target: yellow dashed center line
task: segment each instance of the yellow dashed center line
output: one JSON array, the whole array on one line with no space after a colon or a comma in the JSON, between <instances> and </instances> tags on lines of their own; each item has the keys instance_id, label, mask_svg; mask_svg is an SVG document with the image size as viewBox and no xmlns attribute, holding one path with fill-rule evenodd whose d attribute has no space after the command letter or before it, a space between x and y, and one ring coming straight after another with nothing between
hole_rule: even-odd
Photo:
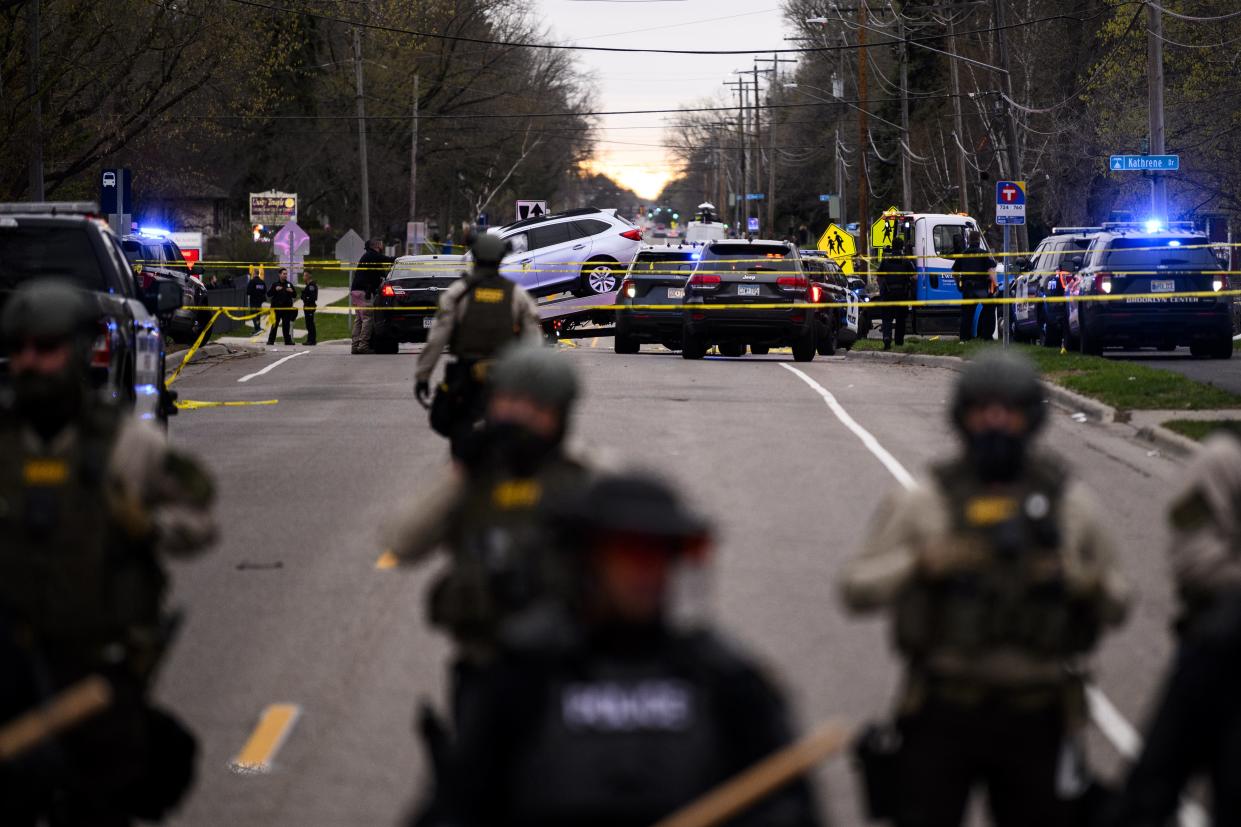
<instances>
[{"instance_id":1,"label":"yellow dashed center line","mask_svg":"<svg viewBox=\"0 0 1241 827\"><path fill-rule=\"evenodd\" d=\"M263 712L255 729L246 743L229 765L237 773L265 773L271 771L273 759L283 744L300 714L300 707L293 704L282 703L269 705Z\"/></svg>"}]
</instances>

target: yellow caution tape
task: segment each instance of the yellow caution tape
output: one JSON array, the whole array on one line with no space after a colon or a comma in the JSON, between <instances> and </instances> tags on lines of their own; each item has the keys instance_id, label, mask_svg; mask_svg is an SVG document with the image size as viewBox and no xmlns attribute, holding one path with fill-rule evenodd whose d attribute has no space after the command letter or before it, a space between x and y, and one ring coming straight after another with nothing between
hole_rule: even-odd
<instances>
[{"instance_id":1,"label":"yellow caution tape","mask_svg":"<svg viewBox=\"0 0 1241 827\"><path fill-rule=\"evenodd\" d=\"M189 400L177 400L176 407L181 410L194 410L204 408L229 407L262 406L268 406L278 404L278 400L273 399L271 400L249 401L211 401Z\"/></svg>"}]
</instances>

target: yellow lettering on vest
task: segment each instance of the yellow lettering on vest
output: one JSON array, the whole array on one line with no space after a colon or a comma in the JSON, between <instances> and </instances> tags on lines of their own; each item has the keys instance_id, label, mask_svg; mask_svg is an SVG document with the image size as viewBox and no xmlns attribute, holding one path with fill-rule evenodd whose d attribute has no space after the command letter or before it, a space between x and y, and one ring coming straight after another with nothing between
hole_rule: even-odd
<instances>
[{"instance_id":1,"label":"yellow lettering on vest","mask_svg":"<svg viewBox=\"0 0 1241 827\"><path fill-rule=\"evenodd\" d=\"M972 498L966 505L965 514L967 522L973 526L992 526L1006 521L1013 518L1017 514L1018 508L1017 500L1011 497L992 496Z\"/></svg>"},{"instance_id":2,"label":"yellow lettering on vest","mask_svg":"<svg viewBox=\"0 0 1241 827\"><path fill-rule=\"evenodd\" d=\"M68 476L68 466L64 461L57 459L28 459L24 466L24 480L26 485L35 486L50 486L63 484Z\"/></svg>"},{"instance_id":3,"label":"yellow lettering on vest","mask_svg":"<svg viewBox=\"0 0 1241 827\"><path fill-rule=\"evenodd\" d=\"M501 288L485 288L479 287L474 290L473 296L475 300L482 303L498 303L503 300L504 292Z\"/></svg>"},{"instance_id":4,"label":"yellow lettering on vest","mask_svg":"<svg viewBox=\"0 0 1241 827\"><path fill-rule=\"evenodd\" d=\"M537 481L528 479L506 481L499 484L493 489L493 502L496 507L505 510L511 510L521 508L531 508L537 505L541 498L541 486Z\"/></svg>"}]
</instances>

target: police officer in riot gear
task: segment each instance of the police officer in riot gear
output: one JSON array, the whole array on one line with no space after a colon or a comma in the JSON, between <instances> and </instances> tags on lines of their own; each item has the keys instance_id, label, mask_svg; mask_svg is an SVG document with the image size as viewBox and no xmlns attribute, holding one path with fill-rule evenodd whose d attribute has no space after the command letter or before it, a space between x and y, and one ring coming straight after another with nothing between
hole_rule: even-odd
<instances>
[{"instance_id":1,"label":"police officer in riot gear","mask_svg":"<svg viewBox=\"0 0 1241 827\"><path fill-rule=\"evenodd\" d=\"M43 817L58 825L123 825L133 817L157 819L181 798L193 776L194 739L174 718L147 703L147 690L171 629L163 608L166 580L159 554L191 554L213 541L212 484L194 461L168 449L161 434L98 398L87 382L87 365L97 317L89 311L88 295L60 283L33 283L10 294L0 316L0 342L8 358L11 387L0 409L0 614L0 633L10 661L0 666L0 717L7 721L90 676L102 676L110 683L112 700L108 709L17 763L0 764L0 790L5 824L33 825Z\"/></svg>"},{"instance_id":2,"label":"police officer in riot gear","mask_svg":"<svg viewBox=\"0 0 1241 827\"><path fill-rule=\"evenodd\" d=\"M468 827L564 827L589 824L622 827L650 825L791 742L787 710L780 694L750 659L710 631L677 628L671 620L670 586L676 569L704 561L710 533L704 520L687 509L669 487L645 474L603 475L550 507L575 584L569 601L521 616L506 624L502 655L479 679L461 714L460 729L438 789L440 822ZM813 825L817 822L808 786L800 780L782 789L731 824Z\"/></svg>"},{"instance_id":3,"label":"police officer in riot gear","mask_svg":"<svg viewBox=\"0 0 1241 827\"><path fill-rule=\"evenodd\" d=\"M956 387L951 418L965 445L961 456L934 467L931 482L898 493L878 509L864 551L845 569L841 591L846 605L857 613L887 609L892 614L896 646L906 662L905 682L897 708L897 754L869 757L871 772L886 771L893 798L883 807L898 827L959 825L972 787L985 784L995 824L1004 827L1067 824L1088 784L1077 738L1084 718L1083 663L1107 628L1122 621L1127 603L1127 588L1115 566L1113 542L1089 490L1031 443L1045 417L1042 388L1032 365L1022 358L994 352L968 364Z\"/></svg>"},{"instance_id":4,"label":"police officer in riot gear","mask_svg":"<svg viewBox=\"0 0 1241 827\"><path fill-rule=\"evenodd\" d=\"M536 305L527 292L499 273L499 266L509 249L509 243L495 234L478 232L471 245L474 265L471 273L448 288L440 298L436 315L416 367L414 393L420 403L427 406L430 395L430 380L440 356L446 347L455 355L455 361L448 365L431 408L431 424L436 431L450 438L453 456L460 459L462 449L481 416L483 403L482 392L488 366L505 346L517 341L539 342L542 338Z\"/></svg>"},{"instance_id":5,"label":"police officer in riot gear","mask_svg":"<svg viewBox=\"0 0 1241 827\"><path fill-rule=\"evenodd\" d=\"M464 473L454 473L395 522L389 530L389 550L404 564L418 564L440 547L449 552L451 563L443 577L432 586L428 601L430 622L451 635L456 645L454 695L458 695L471 675L493 657L498 624L506 617L564 586L557 562L548 554L543 508L547 499L584 485L590 473L584 463L566 452L564 443L578 389L577 378L567 357L536 344L510 347L490 372L483 426L471 435L461 452Z\"/></svg>"}]
</instances>

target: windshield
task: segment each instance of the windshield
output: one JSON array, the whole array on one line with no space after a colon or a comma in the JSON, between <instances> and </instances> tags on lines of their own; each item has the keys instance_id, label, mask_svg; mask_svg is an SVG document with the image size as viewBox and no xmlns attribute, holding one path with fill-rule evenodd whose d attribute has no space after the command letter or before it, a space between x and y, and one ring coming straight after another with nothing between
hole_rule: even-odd
<instances>
[{"instance_id":1,"label":"windshield","mask_svg":"<svg viewBox=\"0 0 1241 827\"><path fill-rule=\"evenodd\" d=\"M398 280L403 282L424 279L455 279L462 275L465 269L463 265L451 266L441 262L407 262L395 264L388 276L388 280Z\"/></svg>"},{"instance_id":2,"label":"windshield","mask_svg":"<svg viewBox=\"0 0 1241 827\"><path fill-rule=\"evenodd\" d=\"M766 245L742 243L738 244L711 244L703 253L698 272L708 273L753 272L801 272L800 261L793 250L783 245Z\"/></svg>"},{"instance_id":3,"label":"windshield","mask_svg":"<svg viewBox=\"0 0 1241 827\"><path fill-rule=\"evenodd\" d=\"M96 256L85 227L62 226L58 227L19 226L0 229L0 290L12 290L28 279L35 277L58 277L70 280L77 286L95 291L107 289L105 275Z\"/></svg>"},{"instance_id":4,"label":"windshield","mask_svg":"<svg viewBox=\"0 0 1241 827\"><path fill-rule=\"evenodd\" d=\"M688 275L694 268L695 263L690 252L686 251L679 251L672 253L640 253L630 267L630 274L675 274L684 273Z\"/></svg>"},{"instance_id":5,"label":"windshield","mask_svg":"<svg viewBox=\"0 0 1241 827\"><path fill-rule=\"evenodd\" d=\"M1118 238L1113 240L1109 248L1104 252L1102 265L1110 268L1125 269L1152 269L1163 267L1202 269L1218 269L1219 265L1203 237L1166 238Z\"/></svg>"}]
</instances>

